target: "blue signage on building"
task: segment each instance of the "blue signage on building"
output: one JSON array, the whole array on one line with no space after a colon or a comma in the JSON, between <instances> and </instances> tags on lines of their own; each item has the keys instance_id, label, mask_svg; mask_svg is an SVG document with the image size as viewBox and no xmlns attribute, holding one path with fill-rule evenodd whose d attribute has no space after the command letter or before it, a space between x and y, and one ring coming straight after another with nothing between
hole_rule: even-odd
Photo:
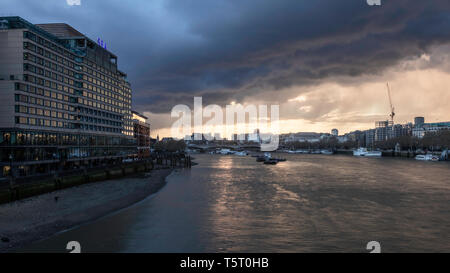
<instances>
[{"instance_id":1,"label":"blue signage on building","mask_svg":"<svg viewBox=\"0 0 450 273\"><path fill-rule=\"evenodd\" d=\"M97 40L98 46L99 44L102 48L107 49L106 43L102 40L99 38Z\"/></svg>"}]
</instances>

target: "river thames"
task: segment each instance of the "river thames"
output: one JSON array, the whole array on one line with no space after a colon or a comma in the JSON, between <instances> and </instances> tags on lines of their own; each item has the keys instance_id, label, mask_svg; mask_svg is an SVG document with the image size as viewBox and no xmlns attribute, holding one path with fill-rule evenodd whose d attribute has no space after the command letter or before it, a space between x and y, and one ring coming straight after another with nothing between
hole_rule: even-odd
<instances>
[{"instance_id":1,"label":"river thames","mask_svg":"<svg viewBox=\"0 0 450 273\"><path fill-rule=\"evenodd\" d=\"M199 164L191 169L179 170L168 177L168 184L158 193L128 208L89 223L32 244L21 251L42 252L67 252L66 246L69 241L79 241L83 252L320 252L368 252L365 247L369 241L379 241L382 252L450 252L450 164L446 162L436 163L394 158L357 158L350 156L301 155L279 154L289 160L273 165L265 165L250 157L211 155L193 155Z\"/></svg>"}]
</instances>

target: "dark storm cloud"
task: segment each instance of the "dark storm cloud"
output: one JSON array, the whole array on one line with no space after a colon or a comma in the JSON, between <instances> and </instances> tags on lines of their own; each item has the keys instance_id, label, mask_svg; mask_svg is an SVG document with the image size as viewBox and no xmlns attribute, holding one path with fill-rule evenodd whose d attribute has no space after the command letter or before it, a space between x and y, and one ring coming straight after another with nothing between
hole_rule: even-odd
<instances>
[{"instance_id":1,"label":"dark storm cloud","mask_svg":"<svg viewBox=\"0 0 450 273\"><path fill-rule=\"evenodd\" d=\"M134 104L139 111L166 112L179 103L191 104L194 95L202 95L207 104L217 103L223 105L233 100L239 101L247 97L257 97L265 92L293 86L319 83L331 77L376 74L406 58L420 55L429 50L432 45L447 43L450 39L450 2L446 0L415 1L411 0L384 0L381 7L369 7L364 0L294 0L290 1L268 0L177 0L155 1L93 1L83 0L80 7L68 7L63 0L55 1L7 1L5 8L35 23L64 21L72 25L93 38L100 36L109 43L109 48L119 56L119 66L127 73L135 91ZM279 100L287 100L287 94L280 94Z\"/></svg>"},{"instance_id":2,"label":"dark storm cloud","mask_svg":"<svg viewBox=\"0 0 450 273\"><path fill-rule=\"evenodd\" d=\"M375 74L407 57L420 55L428 50L431 45L447 42L450 36L449 1L384 1L382 8L368 7L364 1L205 1L172 1L165 7L186 22L187 32L198 38L200 42L193 47L179 48L183 51L182 58L170 63L160 63L144 81L143 89L147 86L159 94L176 94L171 101L165 95L159 100L153 97L147 100L145 92L137 95L145 102L154 104L152 111L168 111L177 101L177 95L191 103L194 94L203 96L208 103L225 104L232 100L240 100L247 96L257 96L262 90L275 90L294 85L311 84L333 76L345 75L354 76L365 74Z\"/></svg>"}]
</instances>

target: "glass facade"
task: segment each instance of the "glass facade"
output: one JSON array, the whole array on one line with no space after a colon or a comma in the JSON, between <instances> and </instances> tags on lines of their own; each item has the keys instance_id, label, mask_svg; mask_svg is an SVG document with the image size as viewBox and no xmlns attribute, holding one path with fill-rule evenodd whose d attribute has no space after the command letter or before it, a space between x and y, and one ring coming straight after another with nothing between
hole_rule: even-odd
<instances>
[{"instance_id":1,"label":"glass facade","mask_svg":"<svg viewBox=\"0 0 450 273\"><path fill-rule=\"evenodd\" d=\"M0 132L0 158L2 162L9 161L11 154L14 161L25 162L31 163L32 161L51 160L69 160L84 159L94 157L122 157L134 153L136 149L136 144L133 139L115 136L111 136L84 134L74 134L32 130L34 131L6 131Z\"/></svg>"}]
</instances>

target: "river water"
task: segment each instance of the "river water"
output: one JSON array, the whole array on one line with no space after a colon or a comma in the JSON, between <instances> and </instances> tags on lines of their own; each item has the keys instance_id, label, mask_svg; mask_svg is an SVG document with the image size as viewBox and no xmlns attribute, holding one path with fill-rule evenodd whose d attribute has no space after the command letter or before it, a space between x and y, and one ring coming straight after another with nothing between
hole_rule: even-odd
<instances>
[{"instance_id":1,"label":"river water","mask_svg":"<svg viewBox=\"0 0 450 273\"><path fill-rule=\"evenodd\" d=\"M211 155L194 155L199 165L189 170L181 170L169 176L167 185L156 195L119 212L32 244L23 250L35 252L65 252L67 241L79 241L83 252L368 252L365 247L369 241L379 241L382 252L450 252L450 164L445 162L433 163L405 159L383 158L379 159L357 158L349 156L301 155L281 154L289 160L273 165L265 165L250 157Z\"/></svg>"}]
</instances>

